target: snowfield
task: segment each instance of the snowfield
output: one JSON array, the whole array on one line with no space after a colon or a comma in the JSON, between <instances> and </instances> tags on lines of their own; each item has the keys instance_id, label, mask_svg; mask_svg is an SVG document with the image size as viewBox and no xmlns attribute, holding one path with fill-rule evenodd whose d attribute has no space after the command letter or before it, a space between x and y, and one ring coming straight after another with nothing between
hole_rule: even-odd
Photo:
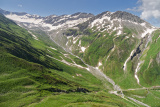
<instances>
[{"instance_id":1,"label":"snowfield","mask_svg":"<svg viewBox=\"0 0 160 107\"><path fill-rule=\"evenodd\" d=\"M19 16L15 14L8 14L10 15L5 15L6 17L15 21L24 22L31 23L38 24L43 21L41 20L43 19L30 18L29 19L28 15Z\"/></svg>"}]
</instances>

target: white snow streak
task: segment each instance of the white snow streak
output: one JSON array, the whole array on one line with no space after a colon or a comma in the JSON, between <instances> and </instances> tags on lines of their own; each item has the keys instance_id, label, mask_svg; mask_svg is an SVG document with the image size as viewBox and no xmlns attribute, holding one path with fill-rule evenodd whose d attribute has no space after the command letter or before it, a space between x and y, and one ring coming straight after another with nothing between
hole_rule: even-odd
<instances>
[{"instance_id":1,"label":"white snow streak","mask_svg":"<svg viewBox=\"0 0 160 107\"><path fill-rule=\"evenodd\" d=\"M81 41L80 39L78 46L80 47L81 45Z\"/></svg>"},{"instance_id":2,"label":"white snow streak","mask_svg":"<svg viewBox=\"0 0 160 107\"><path fill-rule=\"evenodd\" d=\"M137 81L137 82L140 86L139 82L139 79L137 74L140 68L140 64L142 63L138 63L137 67L135 71L135 77Z\"/></svg>"},{"instance_id":3,"label":"white snow streak","mask_svg":"<svg viewBox=\"0 0 160 107\"><path fill-rule=\"evenodd\" d=\"M51 49L56 50L58 50L52 47L50 47Z\"/></svg>"},{"instance_id":4,"label":"white snow streak","mask_svg":"<svg viewBox=\"0 0 160 107\"><path fill-rule=\"evenodd\" d=\"M79 37L73 37L73 44L74 44L78 41Z\"/></svg>"},{"instance_id":5,"label":"white snow streak","mask_svg":"<svg viewBox=\"0 0 160 107\"><path fill-rule=\"evenodd\" d=\"M123 68L124 72L126 69L127 63L131 57L134 51L134 49L130 54L130 55L125 62Z\"/></svg>"},{"instance_id":6,"label":"white snow streak","mask_svg":"<svg viewBox=\"0 0 160 107\"><path fill-rule=\"evenodd\" d=\"M28 31L34 38L35 40L39 40L38 39L32 32Z\"/></svg>"}]
</instances>

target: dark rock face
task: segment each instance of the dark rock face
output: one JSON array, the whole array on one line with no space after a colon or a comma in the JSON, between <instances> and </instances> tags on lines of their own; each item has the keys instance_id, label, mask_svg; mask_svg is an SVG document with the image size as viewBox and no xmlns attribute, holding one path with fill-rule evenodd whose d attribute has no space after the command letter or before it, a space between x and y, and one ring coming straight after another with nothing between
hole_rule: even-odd
<instances>
[{"instance_id":1,"label":"dark rock face","mask_svg":"<svg viewBox=\"0 0 160 107\"><path fill-rule=\"evenodd\" d=\"M62 90L54 88L49 88L45 89L42 90L44 90L52 92L62 92L66 93L75 92L81 92L85 93L90 92L90 91L84 88L78 88L74 90ZM40 89L39 91L41 91Z\"/></svg>"},{"instance_id":2,"label":"dark rock face","mask_svg":"<svg viewBox=\"0 0 160 107\"><path fill-rule=\"evenodd\" d=\"M95 18L102 18L103 15L107 16L111 16L111 12L107 11L103 12L95 16Z\"/></svg>"},{"instance_id":3,"label":"dark rock face","mask_svg":"<svg viewBox=\"0 0 160 107\"><path fill-rule=\"evenodd\" d=\"M140 48L140 47L143 43L142 41L139 46L137 48L135 53L131 56L131 60L137 55L141 53L142 52Z\"/></svg>"},{"instance_id":4,"label":"dark rock face","mask_svg":"<svg viewBox=\"0 0 160 107\"><path fill-rule=\"evenodd\" d=\"M77 88L75 92L83 92L84 93L89 92L87 89L83 88Z\"/></svg>"},{"instance_id":5,"label":"dark rock face","mask_svg":"<svg viewBox=\"0 0 160 107\"><path fill-rule=\"evenodd\" d=\"M71 15L71 17L75 16L79 16L76 18L84 18L93 17L94 15L90 13L84 13L78 12L76 13Z\"/></svg>"},{"instance_id":6,"label":"dark rock face","mask_svg":"<svg viewBox=\"0 0 160 107\"><path fill-rule=\"evenodd\" d=\"M116 19L117 18L118 19L127 20L138 23L144 23L145 21L141 19L141 18L130 13L121 11L118 11L116 12L111 15L111 19Z\"/></svg>"},{"instance_id":7,"label":"dark rock face","mask_svg":"<svg viewBox=\"0 0 160 107\"><path fill-rule=\"evenodd\" d=\"M137 54L141 53L141 51L139 47L135 50L137 51L132 55L134 56L131 56L131 61Z\"/></svg>"},{"instance_id":8,"label":"dark rock face","mask_svg":"<svg viewBox=\"0 0 160 107\"><path fill-rule=\"evenodd\" d=\"M52 24L55 26L61 24L62 24L68 21L77 20L81 18L83 19L84 18L90 18L94 16L95 15L88 13L90 14L86 13L81 13L80 12L70 15L65 15L57 16L53 15L45 17L44 20L45 23Z\"/></svg>"}]
</instances>

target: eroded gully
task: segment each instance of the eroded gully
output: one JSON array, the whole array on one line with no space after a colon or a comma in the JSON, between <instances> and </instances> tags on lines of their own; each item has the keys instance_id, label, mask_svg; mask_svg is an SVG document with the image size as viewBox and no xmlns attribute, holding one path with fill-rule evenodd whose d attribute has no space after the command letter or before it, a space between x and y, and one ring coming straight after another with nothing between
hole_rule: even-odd
<instances>
[{"instance_id":1,"label":"eroded gully","mask_svg":"<svg viewBox=\"0 0 160 107\"><path fill-rule=\"evenodd\" d=\"M122 89L116 84L115 83L112 79L105 75L105 74L95 67L89 65L84 62L83 59L82 59L79 57L75 55L70 51L65 48L56 42L52 37L53 36L48 33L48 32L46 33L50 36L51 40L64 50L74 56L78 58L88 67L87 70L93 75L97 78L101 80L102 81L106 81L110 83L113 87L111 88L114 90L110 90L109 93L114 94L124 99L129 102L130 102L136 106L138 106L137 104L143 105L144 106L149 107L148 105L141 102L132 98L130 98L124 95Z\"/></svg>"}]
</instances>

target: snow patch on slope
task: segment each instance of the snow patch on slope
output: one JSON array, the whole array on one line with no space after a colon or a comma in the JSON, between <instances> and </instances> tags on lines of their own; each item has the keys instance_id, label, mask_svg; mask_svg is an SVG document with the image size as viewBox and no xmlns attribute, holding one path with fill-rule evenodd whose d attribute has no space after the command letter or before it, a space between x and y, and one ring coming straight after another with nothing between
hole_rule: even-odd
<instances>
[{"instance_id":1,"label":"snow patch on slope","mask_svg":"<svg viewBox=\"0 0 160 107\"><path fill-rule=\"evenodd\" d=\"M85 47L81 47L81 49L84 53L86 49Z\"/></svg>"},{"instance_id":2,"label":"snow patch on slope","mask_svg":"<svg viewBox=\"0 0 160 107\"><path fill-rule=\"evenodd\" d=\"M100 62L99 61L98 65L99 66L94 68L99 69L100 66L102 66L102 63Z\"/></svg>"},{"instance_id":3,"label":"snow patch on slope","mask_svg":"<svg viewBox=\"0 0 160 107\"><path fill-rule=\"evenodd\" d=\"M142 38L146 36L147 34L151 34L155 29L156 28L151 28L150 30L149 28L147 29L143 32L141 36Z\"/></svg>"},{"instance_id":4,"label":"snow patch on slope","mask_svg":"<svg viewBox=\"0 0 160 107\"><path fill-rule=\"evenodd\" d=\"M103 64L100 62L99 61L98 66L101 66Z\"/></svg>"},{"instance_id":5,"label":"snow patch on slope","mask_svg":"<svg viewBox=\"0 0 160 107\"><path fill-rule=\"evenodd\" d=\"M130 55L125 62L123 68L124 72L126 69L127 63L131 57L134 51L134 49L130 54Z\"/></svg>"},{"instance_id":6,"label":"snow patch on slope","mask_svg":"<svg viewBox=\"0 0 160 107\"><path fill-rule=\"evenodd\" d=\"M122 31L120 29L117 34L117 35L121 35L122 33Z\"/></svg>"},{"instance_id":7,"label":"snow patch on slope","mask_svg":"<svg viewBox=\"0 0 160 107\"><path fill-rule=\"evenodd\" d=\"M91 27L94 27L95 24L98 23L102 24L105 19L108 19L106 20L110 21L110 17L108 16L103 16L103 17L95 20L91 23Z\"/></svg>"},{"instance_id":8,"label":"snow patch on slope","mask_svg":"<svg viewBox=\"0 0 160 107\"><path fill-rule=\"evenodd\" d=\"M135 73L135 77L136 79L138 84L140 85L140 82L137 74L140 69L141 62L139 62L136 68Z\"/></svg>"}]
</instances>

